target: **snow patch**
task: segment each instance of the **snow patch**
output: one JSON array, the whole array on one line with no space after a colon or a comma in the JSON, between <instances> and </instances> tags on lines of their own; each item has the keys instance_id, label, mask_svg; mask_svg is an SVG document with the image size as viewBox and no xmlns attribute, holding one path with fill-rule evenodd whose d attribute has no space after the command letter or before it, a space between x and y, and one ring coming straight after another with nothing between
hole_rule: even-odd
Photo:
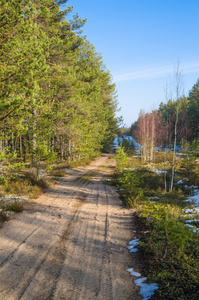
<instances>
[{"instance_id":1,"label":"snow patch","mask_svg":"<svg viewBox=\"0 0 199 300\"><path fill-rule=\"evenodd\" d=\"M130 268L125 271L127 271L131 274L130 275L137 277L141 276L141 274L132 270L135 270L132 268Z\"/></svg>"},{"instance_id":2,"label":"snow patch","mask_svg":"<svg viewBox=\"0 0 199 300\"><path fill-rule=\"evenodd\" d=\"M167 173L166 169L165 171L163 170L156 170L155 173L159 175L162 174Z\"/></svg>"},{"instance_id":3,"label":"snow patch","mask_svg":"<svg viewBox=\"0 0 199 300\"><path fill-rule=\"evenodd\" d=\"M135 240L129 241L129 245L131 246L127 246L128 250L132 253L134 253L138 251L138 250L139 249L135 248L138 244L139 246L139 239L135 239L137 238L133 239Z\"/></svg>"},{"instance_id":4,"label":"snow patch","mask_svg":"<svg viewBox=\"0 0 199 300\"><path fill-rule=\"evenodd\" d=\"M194 195L189 197L188 197L187 201L191 201L195 202L196 208L198 211L199 207L199 191L196 187L192 187L196 190L194 190Z\"/></svg>"},{"instance_id":5,"label":"snow patch","mask_svg":"<svg viewBox=\"0 0 199 300\"><path fill-rule=\"evenodd\" d=\"M176 183L178 184L183 184L184 183L183 180L181 180Z\"/></svg>"},{"instance_id":6,"label":"snow patch","mask_svg":"<svg viewBox=\"0 0 199 300\"><path fill-rule=\"evenodd\" d=\"M147 300L150 299L150 298L158 288L158 285L155 283L148 284L143 282L147 280L147 277L142 277L144 278L139 278L135 280L134 281L135 284L140 287L140 291L139 293L143 298L143 300ZM139 250L136 248L135 248L139 243L139 239L136 238L131 241L129 241L129 245L131 245L126 247L131 251L129 252L135 252ZM130 268L125 271L128 271L132 276L139 277L141 276L141 274L137 272L135 272L133 268Z\"/></svg>"},{"instance_id":7,"label":"snow patch","mask_svg":"<svg viewBox=\"0 0 199 300\"><path fill-rule=\"evenodd\" d=\"M150 298L158 288L158 285L155 283L148 284L143 282L147 280L147 279L145 276L144 278L140 278L135 280L134 281L135 284L140 287L140 294L142 295L143 299L144 300L150 299Z\"/></svg>"}]
</instances>

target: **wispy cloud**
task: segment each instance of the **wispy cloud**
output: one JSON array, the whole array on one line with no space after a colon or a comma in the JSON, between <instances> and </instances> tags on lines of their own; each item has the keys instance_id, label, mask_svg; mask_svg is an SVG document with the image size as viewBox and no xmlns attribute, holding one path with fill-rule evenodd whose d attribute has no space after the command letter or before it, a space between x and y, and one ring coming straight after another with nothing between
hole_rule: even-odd
<instances>
[{"instance_id":1,"label":"wispy cloud","mask_svg":"<svg viewBox=\"0 0 199 300\"><path fill-rule=\"evenodd\" d=\"M156 67L154 68L138 70L130 73L122 74L117 75L113 76L113 81L116 82L128 81L144 79L154 79L159 77L172 75L173 71L174 71L174 67L173 65L169 65L169 66ZM182 70L182 74L186 74L190 73L199 72L199 63L198 61L196 62L188 62L180 65L180 70Z\"/></svg>"}]
</instances>

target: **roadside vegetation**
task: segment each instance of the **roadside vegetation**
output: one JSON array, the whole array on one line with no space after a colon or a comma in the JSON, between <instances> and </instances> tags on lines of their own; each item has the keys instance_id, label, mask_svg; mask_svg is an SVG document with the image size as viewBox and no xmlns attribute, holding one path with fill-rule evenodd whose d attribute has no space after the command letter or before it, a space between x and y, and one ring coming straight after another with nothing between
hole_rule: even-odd
<instances>
[{"instance_id":1,"label":"roadside vegetation","mask_svg":"<svg viewBox=\"0 0 199 300\"><path fill-rule=\"evenodd\" d=\"M126 206L135 208L138 230L141 237L139 247L145 262L147 278L152 282L158 283L159 288L151 299L190 299L194 300L199 299L199 234L196 228L199 228L199 217L196 210L194 214L194 204L186 201L187 197L193 194L193 186L199 186L198 162L196 158L189 159L189 164L186 156L180 156L177 160L175 167L174 187L172 191L169 188L172 173L172 153L168 153L166 163L167 168L165 170L165 160L164 151L157 151L152 162L147 161L143 163L141 157L132 152L127 154L124 147L120 144L115 156L117 163L116 172L113 179L114 184L118 189L120 195ZM187 214L188 208L192 213ZM195 227L186 226L190 224Z\"/></svg>"}]
</instances>

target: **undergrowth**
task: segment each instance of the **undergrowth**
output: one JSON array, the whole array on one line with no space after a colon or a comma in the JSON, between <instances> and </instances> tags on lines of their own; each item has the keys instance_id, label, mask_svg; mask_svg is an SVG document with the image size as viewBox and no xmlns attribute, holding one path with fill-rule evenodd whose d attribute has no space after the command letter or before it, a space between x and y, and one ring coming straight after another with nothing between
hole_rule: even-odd
<instances>
[{"instance_id":1,"label":"undergrowth","mask_svg":"<svg viewBox=\"0 0 199 300\"><path fill-rule=\"evenodd\" d=\"M184 201L186 198L182 190L176 187L173 191L165 191L165 183L163 175L159 175L145 167L136 169L132 164L127 164L127 156L121 147L116 154L116 162L120 159L118 167L114 176L114 184L118 189L122 199L128 207L135 207L139 227L143 233L140 243L140 250L143 256L146 267L146 275L149 281L158 283L159 288L150 299L177 299L182 300L187 299L194 300L199 299L199 233L193 233L191 229L184 224L183 209L189 204ZM147 230L148 234L144 234Z\"/></svg>"},{"instance_id":2,"label":"undergrowth","mask_svg":"<svg viewBox=\"0 0 199 300\"><path fill-rule=\"evenodd\" d=\"M2 196L7 196L11 195L20 196L26 196L33 199L38 198L48 187L50 183L50 181L46 179L39 179L38 181L35 175L28 172L24 172L18 176L12 177L9 179L5 180L1 186L1 192Z\"/></svg>"},{"instance_id":3,"label":"undergrowth","mask_svg":"<svg viewBox=\"0 0 199 300\"><path fill-rule=\"evenodd\" d=\"M5 206L4 211L10 211L17 212L21 212L23 211L23 207L21 203L19 203L16 199L14 202L10 203Z\"/></svg>"}]
</instances>

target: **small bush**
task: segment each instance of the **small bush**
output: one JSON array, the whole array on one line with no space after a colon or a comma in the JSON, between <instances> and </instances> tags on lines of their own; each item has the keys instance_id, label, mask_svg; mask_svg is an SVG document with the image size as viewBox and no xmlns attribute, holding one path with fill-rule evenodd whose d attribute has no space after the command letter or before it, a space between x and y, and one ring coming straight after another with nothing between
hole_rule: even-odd
<instances>
[{"instance_id":1,"label":"small bush","mask_svg":"<svg viewBox=\"0 0 199 300\"><path fill-rule=\"evenodd\" d=\"M33 187L33 189L30 197L33 199L37 199L43 192L43 189L40 187L36 185Z\"/></svg>"},{"instance_id":2,"label":"small bush","mask_svg":"<svg viewBox=\"0 0 199 300\"><path fill-rule=\"evenodd\" d=\"M116 157L115 155L116 163L116 169L119 173L124 171L125 169L125 168L129 167L129 160L127 154L126 154L124 149L122 145L119 145L118 149L116 151Z\"/></svg>"},{"instance_id":3,"label":"small bush","mask_svg":"<svg viewBox=\"0 0 199 300\"><path fill-rule=\"evenodd\" d=\"M145 189L146 190L160 190L158 189L164 190L165 185L163 176L159 175L158 175L155 173L146 169L141 169L137 170L137 175L141 181L141 187Z\"/></svg>"},{"instance_id":4,"label":"small bush","mask_svg":"<svg viewBox=\"0 0 199 300\"><path fill-rule=\"evenodd\" d=\"M130 169L126 169L124 172L119 175L119 185L118 185L122 190L120 193L121 195L128 207L132 207L136 205L136 204L143 195L142 190L139 186L140 184L139 180L136 174L136 172Z\"/></svg>"},{"instance_id":5,"label":"small bush","mask_svg":"<svg viewBox=\"0 0 199 300\"><path fill-rule=\"evenodd\" d=\"M16 199L14 202L10 203L5 206L4 211L10 211L17 212L21 212L23 211L23 207L21 203L19 203Z\"/></svg>"},{"instance_id":6,"label":"small bush","mask_svg":"<svg viewBox=\"0 0 199 300\"><path fill-rule=\"evenodd\" d=\"M0 226L2 222L3 223L7 221L8 219L8 218L4 212L5 211L0 211Z\"/></svg>"},{"instance_id":7,"label":"small bush","mask_svg":"<svg viewBox=\"0 0 199 300\"><path fill-rule=\"evenodd\" d=\"M55 169L51 171L49 175L51 176L58 177L64 177L66 174L64 170L60 169Z\"/></svg>"},{"instance_id":8,"label":"small bush","mask_svg":"<svg viewBox=\"0 0 199 300\"><path fill-rule=\"evenodd\" d=\"M24 175L27 180L31 183L31 186L37 186L44 190L49 187L48 181L46 179L42 178L38 180L37 179L36 175L35 175L31 173L25 173L25 175Z\"/></svg>"},{"instance_id":9,"label":"small bush","mask_svg":"<svg viewBox=\"0 0 199 300\"><path fill-rule=\"evenodd\" d=\"M6 182L6 181L5 177L0 177L0 185L4 185Z\"/></svg>"}]
</instances>

